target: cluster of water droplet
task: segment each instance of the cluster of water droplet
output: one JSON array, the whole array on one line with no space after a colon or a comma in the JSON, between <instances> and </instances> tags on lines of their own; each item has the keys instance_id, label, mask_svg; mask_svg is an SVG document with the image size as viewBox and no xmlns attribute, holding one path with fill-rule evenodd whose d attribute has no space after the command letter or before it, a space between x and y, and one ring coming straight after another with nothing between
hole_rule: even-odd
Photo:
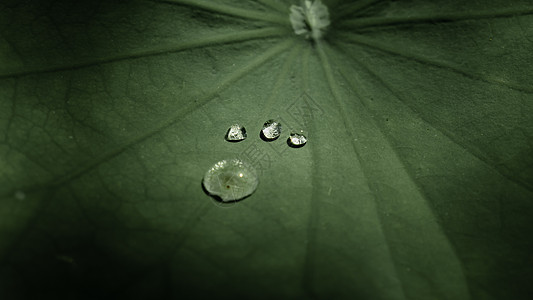
<instances>
[{"instance_id":1,"label":"cluster of water droplet","mask_svg":"<svg viewBox=\"0 0 533 300\"><path fill-rule=\"evenodd\" d=\"M225 203L238 201L252 194L257 187L258 183L257 173L253 166L239 159L236 158L219 161L207 171L203 179L203 186L208 193L217 199ZM259 136L265 141L270 142L277 139L281 136L282 126L280 122L275 120L270 119L264 123ZM226 133L225 139L230 142L239 142L247 138L246 128L239 124L232 124ZM287 144L294 148L302 147L306 144L307 140L306 136L302 133L296 133L292 132L287 140Z\"/></svg>"},{"instance_id":2,"label":"cluster of water droplet","mask_svg":"<svg viewBox=\"0 0 533 300\"><path fill-rule=\"evenodd\" d=\"M264 123L262 128L260 134L261 139L268 142L273 141L279 138L281 134L282 130L282 124L276 120L270 119ZM232 124L225 135L225 139L230 142L238 142L243 140L247 138L246 130L243 125L237 124ZM301 147L305 145L307 141L307 137L301 132L291 132L287 140L287 144L292 147L296 148Z\"/></svg>"}]
</instances>

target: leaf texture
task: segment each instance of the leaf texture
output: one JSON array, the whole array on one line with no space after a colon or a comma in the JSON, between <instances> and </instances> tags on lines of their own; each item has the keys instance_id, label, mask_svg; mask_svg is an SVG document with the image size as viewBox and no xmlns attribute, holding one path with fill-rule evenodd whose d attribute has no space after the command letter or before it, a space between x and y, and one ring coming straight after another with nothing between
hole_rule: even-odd
<instances>
[{"instance_id":1,"label":"leaf texture","mask_svg":"<svg viewBox=\"0 0 533 300\"><path fill-rule=\"evenodd\" d=\"M234 297L306 299L526 299L532 294L533 178L533 60L533 7L529 1L324 0L333 21L323 40L312 42L294 34L289 22L289 7L299 1L257 0L80 1L5 1L0 4L0 298L5 299L92 299L107 296L117 299ZM244 156L261 174L258 190L245 200L227 206L216 202L202 190L201 177L217 160ZM263 122L274 117L285 125L281 139L268 143L258 137ZM246 126L249 138L237 144L224 141L225 130L235 122ZM293 149L284 142L290 130L306 130L309 140L305 147Z\"/></svg>"}]
</instances>

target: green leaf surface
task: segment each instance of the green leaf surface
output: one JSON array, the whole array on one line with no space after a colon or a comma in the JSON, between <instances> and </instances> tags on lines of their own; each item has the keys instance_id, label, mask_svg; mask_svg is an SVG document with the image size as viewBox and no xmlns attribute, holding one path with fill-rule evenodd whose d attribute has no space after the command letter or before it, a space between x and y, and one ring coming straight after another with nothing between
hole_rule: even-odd
<instances>
[{"instance_id":1,"label":"green leaf surface","mask_svg":"<svg viewBox=\"0 0 533 300\"><path fill-rule=\"evenodd\" d=\"M533 292L533 83L533 4L528 0L444 1L402 0L325 1L333 21L323 40L313 42L293 33L289 20L289 6L300 1L265 0L67 1L4 1L0 5L0 299L80 299L234 298L401 299L528 299ZM246 159L262 174L257 192L240 202L222 205L207 195L200 184L204 173L217 161L235 157ZM280 139L269 143L258 138L263 121L273 118L281 120L285 131ZM237 122L247 127L248 139L230 144L223 139L227 128ZM309 141L303 148L289 148L285 142L289 130L306 130Z\"/></svg>"}]
</instances>

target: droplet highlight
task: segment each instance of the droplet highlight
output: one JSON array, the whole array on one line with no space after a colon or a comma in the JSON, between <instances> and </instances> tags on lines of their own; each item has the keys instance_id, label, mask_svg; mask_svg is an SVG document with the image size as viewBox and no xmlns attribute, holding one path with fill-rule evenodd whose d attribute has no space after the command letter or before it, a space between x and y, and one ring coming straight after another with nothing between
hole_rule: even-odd
<instances>
[{"instance_id":1,"label":"droplet highlight","mask_svg":"<svg viewBox=\"0 0 533 300\"><path fill-rule=\"evenodd\" d=\"M281 123L271 119L271 120L266 121L263 126L260 134L262 139L268 141L272 141L278 138L281 134L282 127Z\"/></svg>"},{"instance_id":2,"label":"droplet highlight","mask_svg":"<svg viewBox=\"0 0 533 300\"><path fill-rule=\"evenodd\" d=\"M238 124L233 124L235 125L231 125L226 134L225 139L230 142L236 142L244 140L247 136L246 129L242 126Z\"/></svg>"},{"instance_id":3,"label":"droplet highlight","mask_svg":"<svg viewBox=\"0 0 533 300\"><path fill-rule=\"evenodd\" d=\"M207 193L214 197L216 199L223 202L232 202L244 199L252 194L256 189L258 185L258 177L255 168L249 164L239 159L233 159L221 160L211 167L206 173L203 179L203 186Z\"/></svg>"},{"instance_id":4,"label":"droplet highlight","mask_svg":"<svg viewBox=\"0 0 533 300\"><path fill-rule=\"evenodd\" d=\"M288 138L287 142L290 147L297 148L303 147L307 142L307 137L302 133L291 133Z\"/></svg>"}]
</instances>

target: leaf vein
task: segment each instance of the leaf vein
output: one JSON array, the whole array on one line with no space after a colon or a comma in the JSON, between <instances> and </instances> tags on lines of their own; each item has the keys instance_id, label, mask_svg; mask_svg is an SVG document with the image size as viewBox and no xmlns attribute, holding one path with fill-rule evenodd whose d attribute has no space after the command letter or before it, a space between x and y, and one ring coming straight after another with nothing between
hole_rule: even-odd
<instances>
[{"instance_id":1,"label":"leaf vein","mask_svg":"<svg viewBox=\"0 0 533 300\"><path fill-rule=\"evenodd\" d=\"M533 7L527 7L525 8L508 8L496 11L486 10L482 11L453 13L437 14L429 16L415 16L387 17L369 17L353 19L343 22L340 26L360 29L361 28L395 25L436 23L439 22L455 22L460 21L493 18L501 18L517 16L529 15L533 14Z\"/></svg>"},{"instance_id":2,"label":"leaf vein","mask_svg":"<svg viewBox=\"0 0 533 300\"><path fill-rule=\"evenodd\" d=\"M56 72L75 70L93 66L118 62L126 60L169 54L197 48L207 47L219 44L226 44L240 42L257 39L274 37L282 35L286 30L279 27L269 27L267 28L257 29L225 34L215 35L170 46L159 47L150 49L140 50L136 52L101 58L90 61L77 63L72 65L60 66L30 70L17 71L0 74L0 79L13 78Z\"/></svg>"},{"instance_id":3,"label":"leaf vein","mask_svg":"<svg viewBox=\"0 0 533 300\"><path fill-rule=\"evenodd\" d=\"M159 3L175 4L189 6L199 8L204 10L228 15L232 16L261 21L265 21L276 24L283 25L288 25L289 21L288 12L285 16L279 13L269 13L248 9L235 7L218 3L216 1L190 0L150 0L148 1Z\"/></svg>"},{"instance_id":4,"label":"leaf vein","mask_svg":"<svg viewBox=\"0 0 533 300\"><path fill-rule=\"evenodd\" d=\"M398 50L398 47L391 46L357 34L342 34L341 36L347 39L349 42L380 51L411 60L427 65L449 70L462 75L468 78L488 83L495 84L514 90L529 94L533 93L533 87L529 86L524 86L513 82L492 78L479 74L474 73L467 71L452 63L441 61L432 60L421 54L415 53L411 53Z\"/></svg>"}]
</instances>

